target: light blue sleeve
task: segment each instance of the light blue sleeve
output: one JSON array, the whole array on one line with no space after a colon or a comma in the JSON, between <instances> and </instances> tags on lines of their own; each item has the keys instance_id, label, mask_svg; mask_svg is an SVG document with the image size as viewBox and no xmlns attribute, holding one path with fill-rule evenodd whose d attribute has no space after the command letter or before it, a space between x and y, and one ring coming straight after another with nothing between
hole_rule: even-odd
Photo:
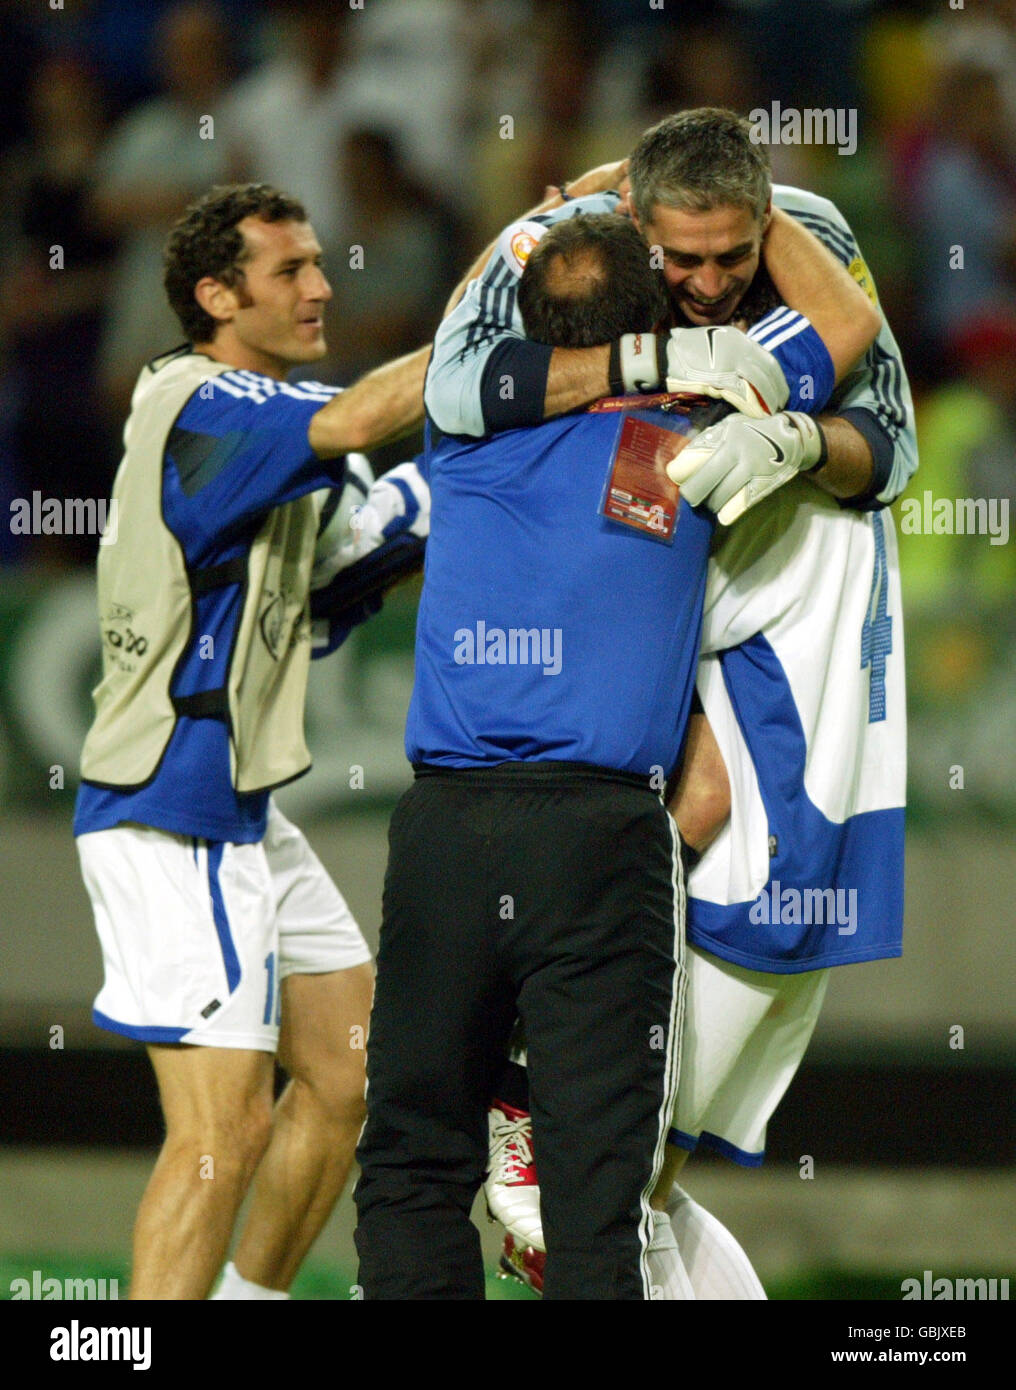
<instances>
[{"instance_id":1,"label":"light blue sleeve","mask_svg":"<svg viewBox=\"0 0 1016 1390\"><path fill-rule=\"evenodd\" d=\"M560 208L505 227L483 274L470 284L456 309L443 320L436 334L424 390L424 403L428 413L441 432L480 437L486 433L481 388L485 366L493 349L506 338L525 338L516 303L516 287L524 265L527 228L544 228L564 218L585 213L615 212L619 199L616 193L605 193L568 201ZM541 233L537 231L530 233L529 246Z\"/></svg>"},{"instance_id":2,"label":"light blue sleeve","mask_svg":"<svg viewBox=\"0 0 1016 1390\"><path fill-rule=\"evenodd\" d=\"M884 320L880 333L858 365L836 388L826 407L826 413L844 416L864 434L875 456L876 476L882 482L877 493L878 502L888 504L901 494L918 467L918 460L912 395L899 348L889 325ZM828 247L872 297L878 299L872 278L849 225L832 202L804 190L776 184L773 190L773 203L791 214Z\"/></svg>"}]
</instances>

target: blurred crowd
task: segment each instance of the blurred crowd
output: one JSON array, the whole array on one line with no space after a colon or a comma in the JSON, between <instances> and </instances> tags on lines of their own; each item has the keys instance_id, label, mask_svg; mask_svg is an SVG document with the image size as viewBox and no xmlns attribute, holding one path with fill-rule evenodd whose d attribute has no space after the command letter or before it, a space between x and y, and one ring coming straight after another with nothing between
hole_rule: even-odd
<instances>
[{"instance_id":1,"label":"blurred crowd","mask_svg":"<svg viewBox=\"0 0 1016 1390\"><path fill-rule=\"evenodd\" d=\"M857 108L859 146L847 157L832 147L780 144L770 148L776 177L833 197L854 228L908 365L918 404L922 463L911 493L1011 498L1016 469L1016 0L985 0L976 6L844 0L703 0L693 6L637 0L66 0L58 5L0 0L9 73L0 94L0 264L0 509L16 496L103 497L108 493L133 382L142 363L181 339L161 290L161 251L168 226L189 201L215 183L252 178L275 183L304 200L324 249L335 296L329 312L330 357L311 374L339 383L430 338L449 290L489 236L554 184L628 151L642 129L666 112L688 106ZM916 605L1008 617L1015 547L959 536L940 549L902 536L908 595ZM20 537L0 527L0 563L53 566L91 560L95 537Z\"/></svg>"}]
</instances>

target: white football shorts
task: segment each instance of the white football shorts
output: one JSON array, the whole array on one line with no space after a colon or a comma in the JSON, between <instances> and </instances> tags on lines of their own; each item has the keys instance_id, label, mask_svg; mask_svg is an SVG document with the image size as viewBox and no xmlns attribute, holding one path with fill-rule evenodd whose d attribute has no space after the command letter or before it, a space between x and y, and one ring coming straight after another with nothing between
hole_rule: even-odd
<instances>
[{"instance_id":1,"label":"white football shorts","mask_svg":"<svg viewBox=\"0 0 1016 1390\"><path fill-rule=\"evenodd\" d=\"M369 948L343 897L300 832L270 803L266 833L261 843L245 844L199 839L136 824L124 824L77 837L82 874L91 900L104 960L104 983L94 1003L93 1019L99 1026L149 1043L183 1043L276 1052L281 1011L281 981L292 973L325 973L349 968L371 960Z\"/></svg>"},{"instance_id":2,"label":"white football shorts","mask_svg":"<svg viewBox=\"0 0 1016 1390\"><path fill-rule=\"evenodd\" d=\"M691 1152L701 1143L746 1166L758 1166L763 1162L767 1124L798 1069L811 1038L827 988L829 969L793 974L764 973L741 967L688 945L686 959L688 978L678 1094L668 1141Z\"/></svg>"}]
</instances>

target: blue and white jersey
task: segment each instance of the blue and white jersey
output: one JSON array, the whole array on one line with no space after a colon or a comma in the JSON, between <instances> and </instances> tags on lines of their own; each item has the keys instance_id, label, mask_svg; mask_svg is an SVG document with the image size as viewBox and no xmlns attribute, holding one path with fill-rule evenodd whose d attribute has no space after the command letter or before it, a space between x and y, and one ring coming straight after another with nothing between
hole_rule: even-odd
<instances>
[{"instance_id":1,"label":"blue and white jersey","mask_svg":"<svg viewBox=\"0 0 1016 1390\"><path fill-rule=\"evenodd\" d=\"M617 211L618 195L608 192L566 202L562 207L506 228L483 274L469 285L462 299L437 332L425 387L425 406L434 423L445 433L481 436L493 430L540 422L551 347L526 341L515 295L528 250L550 224L576 215ZM811 382L807 396L792 395L786 408L839 414L848 419L870 444L876 466L869 505L888 505L902 492L917 465L912 399L897 344L886 323L858 366L835 389L831 378ZM832 202L804 190L776 184L772 202L799 220L841 261L875 301L875 288L850 227ZM814 352L802 355L807 320L783 307L753 326L750 334L776 355L795 394L802 373L815 370ZM512 399L506 400L502 381L507 375L513 382Z\"/></svg>"},{"instance_id":2,"label":"blue and white jersey","mask_svg":"<svg viewBox=\"0 0 1016 1390\"><path fill-rule=\"evenodd\" d=\"M693 691L712 518L680 502L672 544L666 544L598 514L621 413L578 414L479 440L446 437L427 454L432 512L417 626L414 687L405 734L409 760L455 768L487 766L520 759L582 762L663 780L677 761Z\"/></svg>"},{"instance_id":3,"label":"blue and white jersey","mask_svg":"<svg viewBox=\"0 0 1016 1390\"><path fill-rule=\"evenodd\" d=\"M903 636L897 542L889 511L850 511L803 480L795 480L770 496L724 534L710 563L697 689L727 766L731 790L731 818L688 876L688 941L718 956L756 970L789 973L901 954L906 735Z\"/></svg>"},{"instance_id":4,"label":"blue and white jersey","mask_svg":"<svg viewBox=\"0 0 1016 1390\"><path fill-rule=\"evenodd\" d=\"M179 714L153 774L138 785L81 782L73 831L78 835L130 821L202 839L250 843L264 836L270 789L237 791L231 764L231 730L228 715L206 709L226 686L235 654L252 638L239 632L249 589L256 581L248 571L252 548L270 513L315 491L343 482L345 458L320 459L309 446L310 420L338 390L315 382L283 383L251 371L229 370L211 375L188 396L170 428L149 429L151 401L176 378L210 360L184 350L155 361L142 371L125 431L125 469L132 459L144 459L144 484L155 529L167 528L175 544L173 573L138 576L136 587L189 585L189 634L175 616L167 632L136 640L181 642L168 691ZM307 596L263 592L256 620L258 639L269 649L285 629L278 617L285 603L299 612ZM117 737L129 742L140 721L130 700L115 713ZM121 543L126 530L140 523L125 505L120 516ZM114 631L116 661L130 661L122 636ZM152 538L151 555L160 555L161 534ZM146 537L132 537L143 555ZM126 574L125 596L135 582ZM316 510L312 509L307 524L316 524Z\"/></svg>"}]
</instances>

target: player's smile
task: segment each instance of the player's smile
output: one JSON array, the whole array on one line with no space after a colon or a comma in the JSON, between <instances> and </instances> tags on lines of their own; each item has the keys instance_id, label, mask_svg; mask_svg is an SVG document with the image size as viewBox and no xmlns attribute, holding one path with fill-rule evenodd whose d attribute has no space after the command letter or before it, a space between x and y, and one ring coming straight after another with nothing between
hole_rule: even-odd
<instances>
[{"instance_id":1,"label":"player's smile","mask_svg":"<svg viewBox=\"0 0 1016 1390\"><path fill-rule=\"evenodd\" d=\"M328 349L324 336L324 306L332 298L332 290L322 270L322 250L309 224L287 221L269 223L251 216L237 224L250 254L239 264L244 277L233 296L235 307L231 319L220 332L219 343L228 348L230 362L283 380L292 365L319 360Z\"/></svg>"},{"instance_id":2,"label":"player's smile","mask_svg":"<svg viewBox=\"0 0 1016 1390\"><path fill-rule=\"evenodd\" d=\"M763 232L768 224L768 215L760 222L747 207L721 206L702 211L690 211L656 204L651 221L640 227L649 245L662 251L663 269L673 305L690 323L699 326L729 321L758 269Z\"/></svg>"},{"instance_id":3,"label":"player's smile","mask_svg":"<svg viewBox=\"0 0 1016 1390\"><path fill-rule=\"evenodd\" d=\"M675 297L686 316L695 316L708 319L713 322L722 322L735 308L743 288L739 285L734 289L729 290L717 298L711 300L680 290Z\"/></svg>"}]
</instances>

